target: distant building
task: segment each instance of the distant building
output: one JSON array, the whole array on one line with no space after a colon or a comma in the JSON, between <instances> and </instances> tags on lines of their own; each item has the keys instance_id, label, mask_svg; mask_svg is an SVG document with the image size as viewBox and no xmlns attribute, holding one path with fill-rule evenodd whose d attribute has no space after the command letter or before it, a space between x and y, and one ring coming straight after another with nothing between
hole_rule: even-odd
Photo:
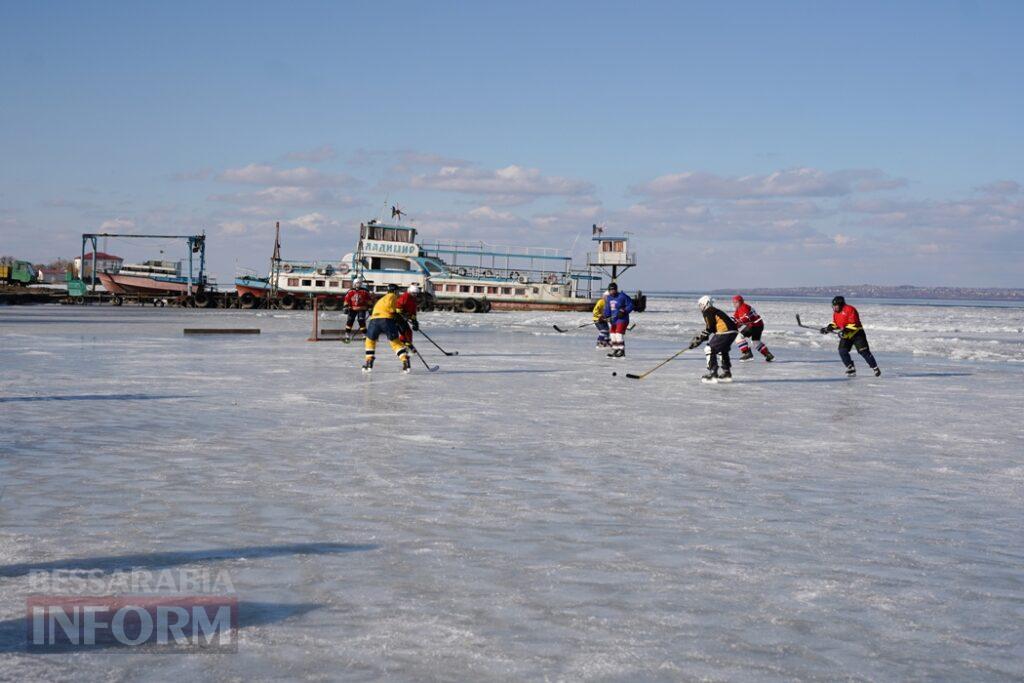
<instances>
[{"instance_id":1,"label":"distant building","mask_svg":"<svg viewBox=\"0 0 1024 683\"><path fill-rule=\"evenodd\" d=\"M44 266L38 269L39 273L39 282L47 284L64 284L66 280L65 281L66 270L63 268Z\"/></svg>"},{"instance_id":2,"label":"distant building","mask_svg":"<svg viewBox=\"0 0 1024 683\"><path fill-rule=\"evenodd\" d=\"M95 252L95 260L97 272L110 272L115 273L120 270L123 260L121 257L101 252ZM75 257L74 262L74 272L79 279L90 279L92 275L93 254L90 252L85 254L83 271L82 257Z\"/></svg>"}]
</instances>

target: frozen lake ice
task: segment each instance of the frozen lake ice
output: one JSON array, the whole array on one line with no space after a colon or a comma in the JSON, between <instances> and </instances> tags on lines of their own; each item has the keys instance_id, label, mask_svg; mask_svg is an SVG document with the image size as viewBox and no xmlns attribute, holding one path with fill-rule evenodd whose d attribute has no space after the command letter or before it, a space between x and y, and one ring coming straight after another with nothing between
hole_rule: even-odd
<instances>
[{"instance_id":1,"label":"frozen lake ice","mask_svg":"<svg viewBox=\"0 0 1024 683\"><path fill-rule=\"evenodd\" d=\"M733 385L700 385L704 354L691 351L639 383L622 375L646 369L685 345L699 324L693 301L654 299L627 340L628 359L615 361L594 350L591 330L559 336L550 326L586 321L586 313L424 314L423 327L435 340L461 354L447 359L422 338L417 347L442 370L428 375L417 360L406 377L384 345L372 377L360 374L361 344L307 343L311 313L47 307L0 308L0 679L440 679L734 680L851 679L1020 680L1024 673L1024 310L1003 308L858 305L884 376L853 379L844 379L833 341L795 326L792 314L823 324L828 305L753 301L769 323L765 338L779 362L736 364ZM114 571L134 566L212 568L228 572L243 608L238 652L220 655L167 654L158 649L39 655L23 652L28 569L91 568ZM260 336L183 337L181 327L262 327Z\"/></svg>"}]
</instances>

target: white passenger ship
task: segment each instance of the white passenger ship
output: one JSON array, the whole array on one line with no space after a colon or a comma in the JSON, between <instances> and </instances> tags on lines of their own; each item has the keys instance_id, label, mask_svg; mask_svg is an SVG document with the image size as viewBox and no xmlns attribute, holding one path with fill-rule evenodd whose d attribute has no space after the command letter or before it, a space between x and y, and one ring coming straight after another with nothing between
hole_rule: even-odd
<instances>
[{"instance_id":1,"label":"white passenger ship","mask_svg":"<svg viewBox=\"0 0 1024 683\"><path fill-rule=\"evenodd\" d=\"M574 269L571 257L555 249L506 247L477 242L441 240L420 245L417 241L417 231L414 227L370 221L361 225L357 249L336 262L276 260L269 277L261 278L249 273L236 278L236 284L243 306L256 305L256 300L275 291L284 308L296 307L312 296L321 297L325 309L340 308L342 298L356 275L362 276L368 288L376 294L385 291L390 283L403 288L415 282L423 289L426 307L440 307L469 312L485 312L492 309L515 310L564 310L589 311L601 290L601 276L590 267Z\"/></svg>"}]
</instances>

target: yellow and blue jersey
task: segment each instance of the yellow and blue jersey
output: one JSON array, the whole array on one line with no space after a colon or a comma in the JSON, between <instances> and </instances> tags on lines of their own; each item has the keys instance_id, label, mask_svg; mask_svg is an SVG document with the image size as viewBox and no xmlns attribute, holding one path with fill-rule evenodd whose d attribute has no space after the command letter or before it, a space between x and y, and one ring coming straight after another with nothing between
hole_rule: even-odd
<instances>
[{"instance_id":1,"label":"yellow and blue jersey","mask_svg":"<svg viewBox=\"0 0 1024 683\"><path fill-rule=\"evenodd\" d=\"M394 293L387 293L376 302L369 319L376 319L385 318L392 319L401 311L398 305L398 295Z\"/></svg>"}]
</instances>

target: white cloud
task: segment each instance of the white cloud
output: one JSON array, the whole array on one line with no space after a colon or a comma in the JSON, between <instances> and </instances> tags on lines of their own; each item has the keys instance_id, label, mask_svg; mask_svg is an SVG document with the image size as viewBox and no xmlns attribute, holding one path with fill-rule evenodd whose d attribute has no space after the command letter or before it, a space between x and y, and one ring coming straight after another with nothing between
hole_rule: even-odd
<instances>
[{"instance_id":1,"label":"white cloud","mask_svg":"<svg viewBox=\"0 0 1024 683\"><path fill-rule=\"evenodd\" d=\"M848 203L846 209L853 214L860 214L864 225L868 227L884 227L890 230L916 231L920 234L936 234L963 241L1001 240L1005 247L1024 246L1024 200L1015 198L1008 194L987 194L960 200L905 200L871 201L861 200Z\"/></svg>"},{"instance_id":2,"label":"white cloud","mask_svg":"<svg viewBox=\"0 0 1024 683\"><path fill-rule=\"evenodd\" d=\"M117 218L103 221L99 227L100 230L105 232L110 231L118 232L123 231L133 231L136 227L136 223L133 219L121 218Z\"/></svg>"},{"instance_id":3,"label":"white cloud","mask_svg":"<svg viewBox=\"0 0 1024 683\"><path fill-rule=\"evenodd\" d=\"M225 170L217 178L222 181L234 183L273 186L302 187L331 187L348 186L357 184L356 179L346 174L329 174L307 167L298 167L286 169L278 169L266 164L257 164L253 163L243 167Z\"/></svg>"},{"instance_id":4,"label":"white cloud","mask_svg":"<svg viewBox=\"0 0 1024 683\"><path fill-rule=\"evenodd\" d=\"M708 172L692 171L663 175L633 187L632 191L637 194L660 197L687 197L717 199L737 199L767 197L836 197L855 193L900 187L906 184L906 180L888 177L880 171L871 169L854 169L829 173L813 168L794 168L776 171L767 175L721 176Z\"/></svg>"},{"instance_id":5,"label":"white cloud","mask_svg":"<svg viewBox=\"0 0 1024 683\"><path fill-rule=\"evenodd\" d=\"M334 229L342 227L341 222L318 212L313 212L283 222L282 225L286 227L293 227L306 232L315 234L327 229Z\"/></svg>"},{"instance_id":6,"label":"white cloud","mask_svg":"<svg viewBox=\"0 0 1024 683\"><path fill-rule=\"evenodd\" d=\"M299 207L319 207L323 206L342 207L360 206L363 202L347 196L342 196L331 190L320 188L312 188L288 186L274 186L250 193L241 193L213 195L208 198L212 201L225 202L234 204L256 206Z\"/></svg>"},{"instance_id":7,"label":"white cloud","mask_svg":"<svg viewBox=\"0 0 1024 683\"><path fill-rule=\"evenodd\" d=\"M247 224L241 221L225 221L218 224L221 234L234 236L244 234L247 230Z\"/></svg>"},{"instance_id":8,"label":"white cloud","mask_svg":"<svg viewBox=\"0 0 1024 683\"><path fill-rule=\"evenodd\" d=\"M557 176L544 176L540 170L513 165L493 170L483 169L467 165L447 165L432 173L417 175L411 179L410 185L415 188L480 195L494 195L506 199L532 199L545 196L572 196L589 194L594 190L590 183Z\"/></svg>"},{"instance_id":9,"label":"white cloud","mask_svg":"<svg viewBox=\"0 0 1024 683\"><path fill-rule=\"evenodd\" d=\"M522 223L522 219L514 214L504 211L498 211L488 206L481 206L469 211L468 215L470 219L489 223L493 225L506 225Z\"/></svg>"},{"instance_id":10,"label":"white cloud","mask_svg":"<svg viewBox=\"0 0 1024 683\"><path fill-rule=\"evenodd\" d=\"M990 183L977 187L976 190L984 193L1004 195L1015 194L1021 191L1022 187L1018 182L1011 180L1003 180Z\"/></svg>"},{"instance_id":11,"label":"white cloud","mask_svg":"<svg viewBox=\"0 0 1024 683\"><path fill-rule=\"evenodd\" d=\"M285 159L291 161L297 161L313 163L320 163L334 159L339 155L333 145L325 144L318 147L307 150L292 151L284 155Z\"/></svg>"}]
</instances>

